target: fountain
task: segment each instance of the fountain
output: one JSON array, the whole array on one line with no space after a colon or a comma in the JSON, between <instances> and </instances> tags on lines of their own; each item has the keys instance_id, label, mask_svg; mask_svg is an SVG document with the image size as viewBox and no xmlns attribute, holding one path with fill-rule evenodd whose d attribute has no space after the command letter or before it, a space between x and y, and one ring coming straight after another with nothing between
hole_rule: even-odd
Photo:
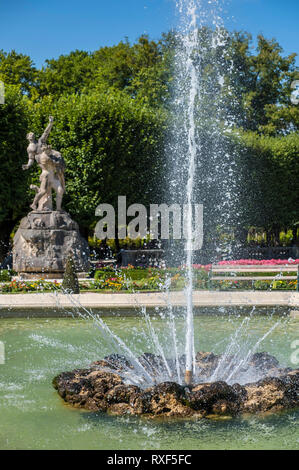
<instances>
[{"instance_id":1,"label":"fountain","mask_svg":"<svg viewBox=\"0 0 299 470\"><path fill-rule=\"evenodd\" d=\"M217 156L215 151L207 156L200 120L207 119L212 102L207 101L206 85L201 68L206 57L200 57L208 52L201 52L199 25L203 26L209 16L206 9L200 0L178 0L178 6L183 22L177 38L178 42L176 60L177 74L173 92L174 98L174 113L177 117L170 140L172 176L171 181L171 191L186 205L186 300L184 341L177 334L175 315L171 304L161 313L169 329L169 336L162 341L158 338L151 318L143 307L142 313L155 353L144 353L139 355L108 327L101 317L84 308L74 299L70 298L78 316L86 320L92 320L115 352L92 364L87 368L62 373L54 379L53 384L62 398L73 406L94 411L104 411L117 415L143 415L147 416L196 417L234 416L239 414L272 411L298 407L299 371L283 367L274 356L267 353L257 352L263 342L281 323L276 321L252 346L247 337L247 329L252 316L246 317L230 340L224 354L215 354L211 352L195 352L193 305L192 301L193 283L194 228L192 221L193 204L198 195L195 189L196 171L204 171L204 161L209 158L215 163L214 169L217 176ZM214 99L219 101L219 107L213 103L215 110L211 111L209 127L211 134L208 138L221 142L219 136L221 124L229 133L235 122L230 112L226 114L220 95L225 78L218 71L215 76L217 86L209 84L209 96L215 87ZM235 200L234 187L234 156L226 154L221 170L224 176L225 202L218 211L226 222L231 220ZM225 44L225 37L216 7L219 1L209 1L212 28L211 37L214 49ZM224 66L220 58L221 66L214 68L223 72ZM170 356L164 351L172 344ZM184 355L180 351L183 342Z\"/></svg>"}]
</instances>

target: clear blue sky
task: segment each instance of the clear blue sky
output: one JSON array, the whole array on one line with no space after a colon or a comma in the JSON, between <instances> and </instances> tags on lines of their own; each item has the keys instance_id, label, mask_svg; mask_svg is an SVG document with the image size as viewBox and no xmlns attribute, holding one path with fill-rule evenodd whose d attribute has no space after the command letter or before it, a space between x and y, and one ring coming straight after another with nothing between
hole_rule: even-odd
<instances>
[{"instance_id":1,"label":"clear blue sky","mask_svg":"<svg viewBox=\"0 0 299 470\"><path fill-rule=\"evenodd\" d=\"M135 41L141 34L146 33L153 39L158 39L162 32L166 32L175 25L176 19L174 13L174 0L0 0L0 49L7 51L13 49L31 56L37 66L41 66L47 58L56 58L61 54L65 54L76 49L92 51L102 46L116 44L127 36L131 41ZM226 2L226 24L229 29L240 29L247 30L255 36L259 33L263 33L267 38L275 37L284 49L286 54L293 52L299 53L298 29L299 13L299 0L231 0Z\"/></svg>"}]
</instances>

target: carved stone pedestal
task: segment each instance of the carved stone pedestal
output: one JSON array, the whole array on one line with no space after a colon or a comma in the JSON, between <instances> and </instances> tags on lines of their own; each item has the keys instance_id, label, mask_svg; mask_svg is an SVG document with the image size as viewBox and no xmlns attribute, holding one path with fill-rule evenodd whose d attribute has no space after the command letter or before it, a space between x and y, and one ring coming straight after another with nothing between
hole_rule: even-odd
<instances>
[{"instance_id":1,"label":"carved stone pedestal","mask_svg":"<svg viewBox=\"0 0 299 470\"><path fill-rule=\"evenodd\" d=\"M72 220L68 213L61 211L32 211L27 216L22 219L14 238L13 257L13 269L19 273L35 273L40 275L44 273L49 273L58 275L64 272L66 260L70 254L73 258L78 272L87 272L89 269L89 248L86 240L82 238L79 232L78 224Z\"/></svg>"}]
</instances>

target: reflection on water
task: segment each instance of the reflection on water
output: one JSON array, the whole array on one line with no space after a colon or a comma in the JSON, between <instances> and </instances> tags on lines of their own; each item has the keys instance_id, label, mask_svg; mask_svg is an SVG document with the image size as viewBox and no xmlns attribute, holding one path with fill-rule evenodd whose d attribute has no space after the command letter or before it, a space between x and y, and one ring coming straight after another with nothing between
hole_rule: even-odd
<instances>
[{"instance_id":1,"label":"reflection on water","mask_svg":"<svg viewBox=\"0 0 299 470\"><path fill-rule=\"evenodd\" d=\"M51 385L52 378L59 372L85 366L114 351L96 333L93 324L71 319L22 319L16 320L0 319L0 340L4 341L6 349L6 364L0 366L0 449L7 449L160 449L294 449L299 449L299 410L273 415L212 421L178 421L117 417L77 410L65 405ZM230 337L245 318L204 316L195 320L195 331L196 345L202 350L222 353L227 346ZM291 344L298 336L298 322L284 319L265 341L259 350L274 354L285 366L290 366ZM134 347L137 354L150 347L141 333L144 328L144 319L135 317L125 318L106 318L107 323L115 333ZM249 334L253 341L263 335L277 322L277 318L258 317L251 319ZM153 319L157 333L162 335L165 326L160 318ZM178 328L184 328L178 320Z\"/></svg>"}]
</instances>

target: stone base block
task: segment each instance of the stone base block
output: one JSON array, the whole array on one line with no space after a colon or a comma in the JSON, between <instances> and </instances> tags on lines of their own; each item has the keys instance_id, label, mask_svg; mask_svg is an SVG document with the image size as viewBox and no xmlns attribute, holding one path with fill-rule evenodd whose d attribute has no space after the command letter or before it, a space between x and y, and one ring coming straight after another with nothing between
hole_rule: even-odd
<instances>
[{"instance_id":1,"label":"stone base block","mask_svg":"<svg viewBox=\"0 0 299 470\"><path fill-rule=\"evenodd\" d=\"M78 224L71 219L70 215L63 211L32 211L27 216L22 219L14 238L13 257L13 269L19 273L31 273L35 278L40 272L45 279L47 274L57 277L61 277L64 270L67 257L72 254L78 272L89 272L89 248L87 242L80 236Z\"/></svg>"}]
</instances>

